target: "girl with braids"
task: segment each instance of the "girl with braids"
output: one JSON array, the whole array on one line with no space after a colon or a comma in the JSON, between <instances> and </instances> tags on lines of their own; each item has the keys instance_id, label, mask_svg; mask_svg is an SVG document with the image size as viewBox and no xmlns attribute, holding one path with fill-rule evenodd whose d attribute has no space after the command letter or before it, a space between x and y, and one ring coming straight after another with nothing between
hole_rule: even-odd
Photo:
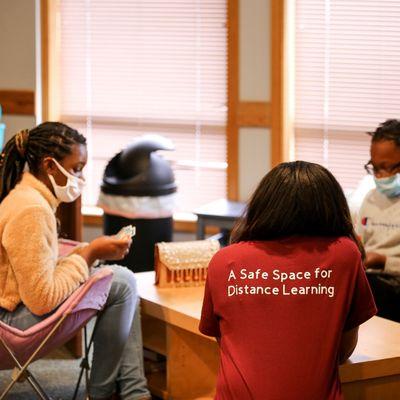
<instances>
[{"instance_id":1,"label":"girl with braids","mask_svg":"<svg viewBox=\"0 0 400 400\"><path fill-rule=\"evenodd\" d=\"M98 259L122 259L129 249L132 240L106 236L100 237L77 249L69 256L58 259L57 227L55 213L60 202L71 202L77 199L81 193L84 183L82 171L87 161L86 139L75 130L62 123L46 122L31 130L21 131L7 142L0 159L0 320L19 329L26 329L47 317L82 283L88 278L90 266ZM94 338L94 349L89 391L92 399L151 399L144 376L141 334L136 283L133 273L124 267L113 265L114 275L110 292Z\"/></svg>"}]
</instances>

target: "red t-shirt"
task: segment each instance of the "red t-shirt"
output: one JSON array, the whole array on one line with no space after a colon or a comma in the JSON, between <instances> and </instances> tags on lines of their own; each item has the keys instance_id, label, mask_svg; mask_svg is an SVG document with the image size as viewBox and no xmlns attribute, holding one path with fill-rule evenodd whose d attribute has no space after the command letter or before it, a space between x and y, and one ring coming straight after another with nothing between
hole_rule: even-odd
<instances>
[{"instance_id":1,"label":"red t-shirt","mask_svg":"<svg viewBox=\"0 0 400 400\"><path fill-rule=\"evenodd\" d=\"M220 349L221 359L215 400L333 400L342 399L338 370L338 353L342 332L356 327L372 317L377 311L364 271L359 251L354 242L347 238L328 238L292 237L287 239L257 242L241 242L222 249L212 259L209 266L200 325L200 331L207 335L221 338Z\"/></svg>"}]
</instances>

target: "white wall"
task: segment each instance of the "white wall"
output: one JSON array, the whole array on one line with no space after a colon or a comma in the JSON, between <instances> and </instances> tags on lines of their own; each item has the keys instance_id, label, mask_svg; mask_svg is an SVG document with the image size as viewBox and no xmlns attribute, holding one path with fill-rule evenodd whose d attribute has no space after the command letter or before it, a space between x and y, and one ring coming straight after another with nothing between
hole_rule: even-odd
<instances>
[{"instance_id":1,"label":"white wall","mask_svg":"<svg viewBox=\"0 0 400 400\"><path fill-rule=\"evenodd\" d=\"M250 128L248 127L239 129L239 190L240 200L246 201L255 189L258 183L268 170L270 165L270 139L269 130L262 128Z\"/></svg>"},{"instance_id":2,"label":"white wall","mask_svg":"<svg viewBox=\"0 0 400 400\"><path fill-rule=\"evenodd\" d=\"M241 101L269 101L270 97L270 57L269 53L270 49L270 28L269 24L270 12L270 0L239 0L239 97Z\"/></svg>"},{"instance_id":3,"label":"white wall","mask_svg":"<svg viewBox=\"0 0 400 400\"><path fill-rule=\"evenodd\" d=\"M248 101L269 102L270 96L270 0L239 0L239 101ZM271 166L270 153L270 130L266 128L243 127L239 129L239 200L246 201L249 196L255 188L260 179L267 173Z\"/></svg>"},{"instance_id":4,"label":"white wall","mask_svg":"<svg viewBox=\"0 0 400 400\"><path fill-rule=\"evenodd\" d=\"M35 90L35 0L0 0L0 89L29 90ZM34 116L4 115L4 121L6 125L6 140L21 129L33 127L35 124L35 120Z\"/></svg>"}]
</instances>

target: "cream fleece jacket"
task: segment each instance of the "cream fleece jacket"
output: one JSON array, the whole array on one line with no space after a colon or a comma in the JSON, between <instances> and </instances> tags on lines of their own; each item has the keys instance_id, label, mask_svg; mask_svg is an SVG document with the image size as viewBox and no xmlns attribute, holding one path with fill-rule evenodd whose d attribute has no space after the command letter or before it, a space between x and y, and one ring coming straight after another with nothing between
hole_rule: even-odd
<instances>
[{"instance_id":1,"label":"cream fleece jacket","mask_svg":"<svg viewBox=\"0 0 400 400\"><path fill-rule=\"evenodd\" d=\"M58 241L55 212L59 202L45 185L30 173L25 171L22 179L0 204L0 307L13 312L21 301L31 312L37 315L42 315L51 311L61 303L82 283L88 278L89 270L86 262L79 254L73 254L58 259Z\"/></svg>"}]
</instances>

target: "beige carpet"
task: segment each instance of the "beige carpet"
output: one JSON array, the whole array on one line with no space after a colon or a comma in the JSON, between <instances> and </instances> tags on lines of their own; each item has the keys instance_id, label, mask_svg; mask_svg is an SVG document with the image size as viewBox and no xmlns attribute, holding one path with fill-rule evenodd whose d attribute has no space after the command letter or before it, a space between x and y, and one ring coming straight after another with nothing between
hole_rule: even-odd
<instances>
[{"instance_id":1,"label":"beige carpet","mask_svg":"<svg viewBox=\"0 0 400 400\"><path fill-rule=\"evenodd\" d=\"M45 359L34 362L30 368L32 373L39 382L49 396L56 400L61 399L66 400L72 398L76 382L78 377L80 360L68 359L65 360L59 359L54 360L50 359ZM13 400L26 400L38 398L31 387L28 382L16 383L6 399ZM0 394L10 381L11 371L0 371ZM78 399L84 399L84 386L82 381Z\"/></svg>"}]
</instances>

